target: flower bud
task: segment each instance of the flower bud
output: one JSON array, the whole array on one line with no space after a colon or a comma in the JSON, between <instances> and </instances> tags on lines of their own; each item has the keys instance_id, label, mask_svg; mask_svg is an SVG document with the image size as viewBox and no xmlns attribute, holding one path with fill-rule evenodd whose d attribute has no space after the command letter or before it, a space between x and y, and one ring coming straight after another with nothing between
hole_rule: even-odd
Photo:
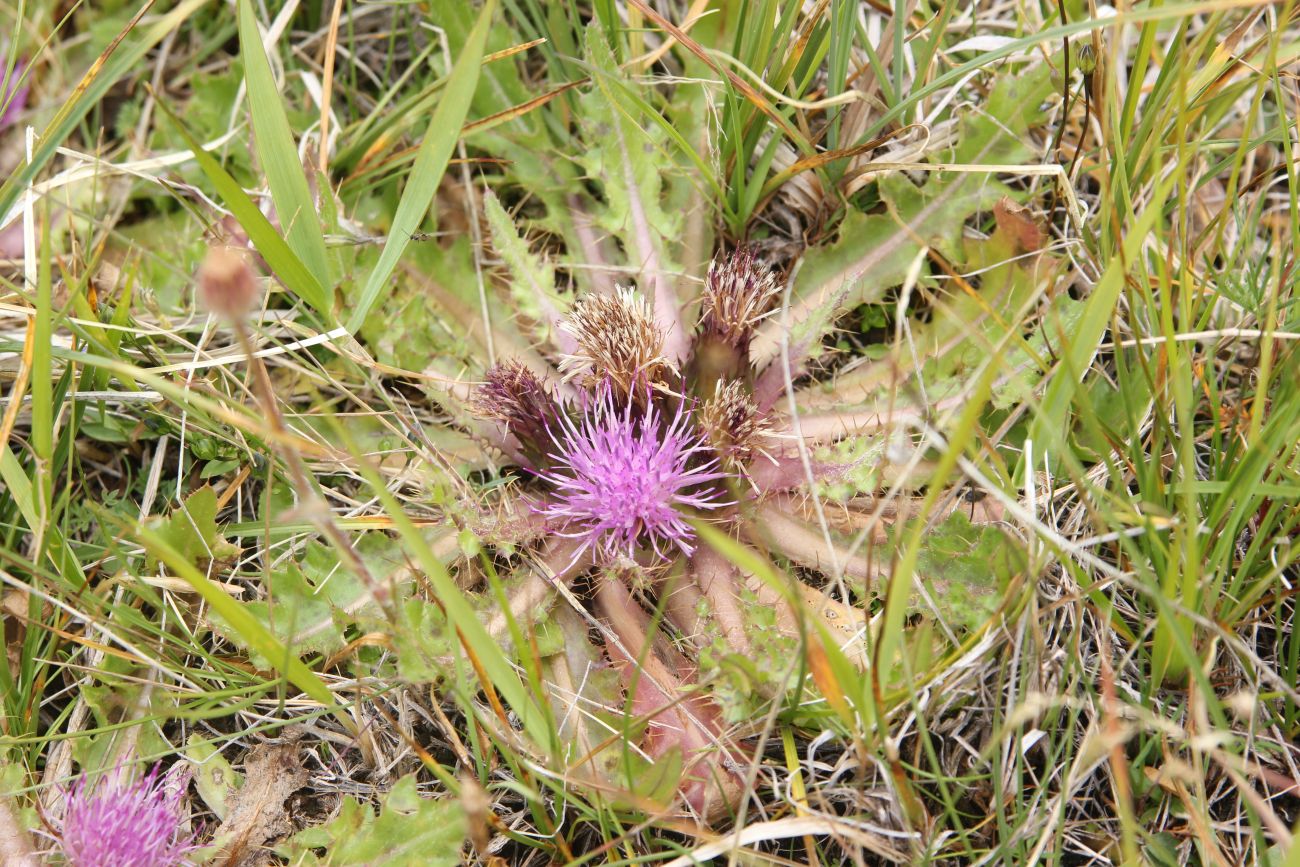
<instances>
[{"instance_id":1,"label":"flower bud","mask_svg":"<svg viewBox=\"0 0 1300 867\"><path fill-rule=\"evenodd\" d=\"M1075 52L1075 59L1077 67L1084 76L1090 75L1096 70L1097 60L1095 50L1091 42L1081 42L1077 44Z\"/></svg>"},{"instance_id":2,"label":"flower bud","mask_svg":"<svg viewBox=\"0 0 1300 867\"><path fill-rule=\"evenodd\" d=\"M470 409L481 418L501 424L517 440L525 455L536 462L543 459L551 443L551 431L559 424L560 408L543 380L519 361L511 359L495 365L487 372L484 383L476 388L470 400Z\"/></svg>"},{"instance_id":3,"label":"flower bud","mask_svg":"<svg viewBox=\"0 0 1300 867\"><path fill-rule=\"evenodd\" d=\"M245 252L233 247L221 245L211 247L200 266L198 274L198 290L201 303L213 314L232 319L246 315L257 303L260 293L257 277Z\"/></svg>"}]
</instances>

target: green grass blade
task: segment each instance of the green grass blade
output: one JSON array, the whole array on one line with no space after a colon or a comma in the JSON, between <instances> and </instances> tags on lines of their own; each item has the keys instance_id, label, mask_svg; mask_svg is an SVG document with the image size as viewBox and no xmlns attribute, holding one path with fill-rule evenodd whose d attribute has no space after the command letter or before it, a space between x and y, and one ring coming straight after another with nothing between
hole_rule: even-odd
<instances>
[{"instance_id":1,"label":"green grass blade","mask_svg":"<svg viewBox=\"0 0 1300 867\"><path fill-rule=\"evenodd\" d=\"M290 650L278 640L240 603L200 572L154 530L140 523L134 532L149 554L166 564L173 573L192 587L241 637L250 648L275 664L283 666L283 673L290 682L308 696L330 710L349 731L355 730L355 723L343 708L338 705L333 694L322 680Z\"/></svg>"},{"instance_id":2,"label":"green grass blade","mask_svg":"<svg viewBox=\"0 0 1300 867\"><path fill-rule=\"evenodd\" d=\"M247 0L241 0L239 7L239 27L241 54L244 62L249 108L253 123L255 147L265 173L286 239L290 247L322 286L329 287L334 283L317 211L260 35L251 5Z\"/></svg>"},{"instance_id":3,"label":"green grass blade","mask_svg":"<svg viewBox=\"0 0 1300 867\"><path fill-rule=\"evenodd\" d=\"M167 113L194 154L196 162L215 189L219 197L240 223L259 252L285 287L296 294L323 315L329 323L333 323L328 294L322 285L304 264L235 179L225 171L217 160L205 151L184 125L163 103L158 104Z\"/></svg>"},{"instance_id":4,"label":"green grass blade","mask_svg":"<svg viewBox=\"0 0 1300 867\"><path fill-rule=\"evenodd\" d=\"M32 531L41 525L44 513L40 511L31 481L18 458L9 448L7 443L0 442L0 478L5 496L12 499L24 521ZM44 549L60 575L79 589L86 585L85 574L77 558L66 542L58 526L52 524L45 529Z\"/></svg>"},{"instance_id":5,"label":"green grass blade","mask_svg":"<svg viewBox=\"0 0 1300 867\"><path fill-rule=\"evenodd\" d=\"M1030 439L1052 449L1066 449L1061 435L1070 406L1078 387L1095 356L1125 282L1130 263L1134 262L1161 214L1173 181L1173 176L1159 185L1153 197L1126 238L1122 254L1112 260L1087 301L1084 313L1064 353L1064 365L1052 379L1033 422Z\"/></svg>"},{"instance_id":6,"label":"green grass blade","mask_svg":"<svg viewBox=\"0 0 1300 867\"><path fill-rule=\"evenodd\" d=\"M67 137L94 107L100 104L108 90L121 79L139 69L144 56L169 34L174 33L187 18L208 0L186 0L151 25L144 33L142 39L120 53L119 48L153 3L147 3L99 56L37 140L31 161L21 163L0 187L0 222L9 215L21 192L46 166Z\"/></svg>"},{"instance_id":7,"label":"green grass blade","mask_svg":"<svg viewBox=\"0 0 1300 867\"><path fill-rule=\"evenodd\" d=\"M36 484L42 523L31 527L39 539L44 537L45 522L49 520L54 498L52 485L55 423L53 387L56 376L50 352L54 325L51 236L48 207L43 208L40 223L40 249L38 267L36 310L34 321L29 327L34 327L35 339L33 343L31 388L32 402L31 446L35 461L34 480Z\"/></svg>"},{"instance_id":8,"label":"green grass blade","mask_svg":"<svg viewBox=\"0 0 1300 867\"><path fill-rule=\"evenodd\" d=\"M497 0L487 0L448 79L445 91L432 117L395 215L391 229L378 263L369 276L356 306L347 322L347 328L355 334L359 330L389 279L401 256L426 214L460 135L477 83L489 25Z\"/></svg>"}]
</instances>

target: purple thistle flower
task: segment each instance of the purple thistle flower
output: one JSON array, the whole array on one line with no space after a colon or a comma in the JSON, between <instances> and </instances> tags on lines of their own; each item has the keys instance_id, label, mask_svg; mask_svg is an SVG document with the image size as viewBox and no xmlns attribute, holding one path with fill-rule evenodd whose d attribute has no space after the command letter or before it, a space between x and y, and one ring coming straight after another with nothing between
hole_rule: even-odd
<instances>
[{"instance_id":1,"label":"purple thistle flower","mask_svg":"<svg viewBox=\"0 0 1300 867\"><path fill-rule=\"evenodd\" d=\"M559 432L550 431L557 451L550 455L553 465L539 476L555 487L552 497L537 508L541 514L566 524L563 535L584 540L581 550L596 544L606 555L630 554L640 541L646 541L660 558L665 556L661 546L669 542L689 556L694 533L680 510L684 508L713 509L727 504L719 500L722 491L708 484L729 474L716 471L716 457L696 463L696 458L711 451L702 436L690 429L691 412L683 406L665 427L651 400L645 412L635 414L631 400L621 412L614 404L613 389L606 383L579 423L562 416Z\"/></svg>"},{"instance_id":2,"label":"purple thistle flower","mask_svg":"<svg viewBox=\"0 0 1300 867\"><path fill-rule=\"evenodd\" d=\"M160 775L156 764L146 775L132 782L128 771L120 766L92 783L85 774L66 792L66 806L60 837L66 863L72 867L174 867L185 862L185 856L196 848L192 834L181 832L184 789L183 778L176 775Z\"/></svg>"}]
</instances>

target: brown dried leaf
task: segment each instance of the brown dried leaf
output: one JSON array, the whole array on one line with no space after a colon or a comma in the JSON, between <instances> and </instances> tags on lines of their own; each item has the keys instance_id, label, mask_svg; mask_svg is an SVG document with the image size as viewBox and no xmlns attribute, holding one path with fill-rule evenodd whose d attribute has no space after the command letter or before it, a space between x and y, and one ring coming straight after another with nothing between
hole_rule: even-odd
<instances>
[{"instance_id":1,"label":"brown dried leaf","mask_svg":"<svg viewBox=\"0 0 1300 867\"><path fill-rule=\"evenodd\" d=\"M14 815L6 801L0 799L0 863L14 867L36 867L39 863L29 837L21 822Z\"/></svg>"},{"instance_id":2,"label":"brown dried leaf","mask_svg":"<svg viewBox=\"0 0 1300 867\"><path fill-rule=\"evenodd\" d=\"M1027 253L1039 251L1043 247L1044 234L1040 225L1030 208L1019 205L1008 197L1004 197L994 205L993 210L998 230L1005 234L1011 241L1017 253Z\"/></svg>"},{"instance_id":3,"label":"brown dried leaf","mask_svg":"<svg viewBox=\"0 0 1300 867\"><path fill-rule=\"evenodd\" d=\"M265 843L285 836L294 830L285 806L288 797L308 782L309 776L299 759L299 744L295 741L281 744L260 744L251 750L245 761L245 784L228 798L228 815L217 830L216 839L225 841L222 850L213 863L230 867L242 867L265 863L270 853L261 849Z\"/></svg>"},{"instance_id":4,"label":"brown dried leaf","mask_svg":"<svg viewBox=\"0 0 1300 867\"><path fill-rule=\"evenodd\" d=\"M3 636L7 659L11 670L18 671L21 664L21 648L26 635L26 623L29 595L26 590L8 589L0 598L0 632Z\"/></svg>"}]
</instances>

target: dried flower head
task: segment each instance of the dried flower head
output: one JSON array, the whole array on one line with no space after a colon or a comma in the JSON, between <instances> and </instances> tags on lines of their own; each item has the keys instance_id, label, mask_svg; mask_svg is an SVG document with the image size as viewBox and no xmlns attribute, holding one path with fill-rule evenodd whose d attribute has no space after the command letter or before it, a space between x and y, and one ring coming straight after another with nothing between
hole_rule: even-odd
<instances>
[{"instance_id":1,"label":"dried flower head","mask_svg":"<svg viewBox=\"0 0 1300 867\"><path fill-rule=\"evenodd\" d=\"M92 784L85 775L66 792L66 806L60 837L63 852L69 867L170 867L184 863L187 854L196 848L192 834L182 832L184 781L181 776L169 774L161 776L157 766L133 782L126 768L120 767L102 776Z\"/></svg>"},{"instance_id":2,"label":"dried flower head","mask_svg":"<svg viewBox=\"0 0 1300 867\"><path fill-rule=\"evenodd\" d=\"M553 496L538 509L544 516L563 523L562 535L583 540L583 549L594 545L609 557L631 553L644 541L661 558L666 545L674 545L689 556L694 533L681 510L685 508L712 509L722 506L720 489L709 484L727 475L716 470L717 459L705 457L709 448L700 435L691 430L691 412L682 405L670 422L664 425L652 400L640 411L629 399L620 409L615 403L613 389L606 384L578 423L565 418L553 437L552 467L539 475L554 487Z\"/></svg>"},{"instance_id":3,"label":"dried flower head","mask_svg":"<svg viewBox=\"0 0 1300 867\"><path fill-rule=\"evenodd\" d=\"M487 373L484 383L474 390L470 403L471 410L484 419L500 423L523 444L537 443L544 444L550 439L548 432L557 422L560 415L558 405L542 379L518 360L511 359L493 366Z\"/></svg>"},{"instance_id":4,"label":"dried flower head","mask_svg":"<svg viewBox=\"0 0 1300 867\"><path fill-rule=\"evenodd\" d=\"M701 334L747 351L749 341L757 324L773 311L781 289L775 272L758 260L752 248L742 247L729 254L718 254L711 263L706 277L700 322Z\"/></svg>"},{"instance_id":5,"label":"dried flower head","mask_svg":"<svg viewBox=\"0 0 1300 867\"><path fill-rule=\"evenodd\" d=\"M228 245L215 245L210 248L199 268L198 277L199 297L204 306L214 314L233 319L248 313L256 303L260 292L257 279L246 252Z\"/></svg>"},{"instance_id":6,"label":"dried flower head","mask_svg":"<svg viewBox=\"0 0 1300 867\"><path fill-rule=\"evenodd\" d=\"M697 424L719 455L732 462L744 461L751 456L757 447L756 439L767 427L765 420L760 417L756 404L742 382L737 380L725 382L720 381L716 383L714 395L702 404L697 412Z\"/></svg>"},{"instance_id":7,"label":"dried flower head","mask_svg":"<svg viewBox=\"0 0 1300 867\"><path fill-rule=\"evenodd\" d=\"M618 287L613 294L594 294L586 296L575 304L568 319L559 327L576 339L577 351L562 358L560 365L565 381L581 376L584 384L592 385L608 380L624 395L630 394L639 385L661 383L669 371L676 371L675 365L664 354L664 336L656 324L647 300L630 287Z\"/></svg>"}]
</instances>

